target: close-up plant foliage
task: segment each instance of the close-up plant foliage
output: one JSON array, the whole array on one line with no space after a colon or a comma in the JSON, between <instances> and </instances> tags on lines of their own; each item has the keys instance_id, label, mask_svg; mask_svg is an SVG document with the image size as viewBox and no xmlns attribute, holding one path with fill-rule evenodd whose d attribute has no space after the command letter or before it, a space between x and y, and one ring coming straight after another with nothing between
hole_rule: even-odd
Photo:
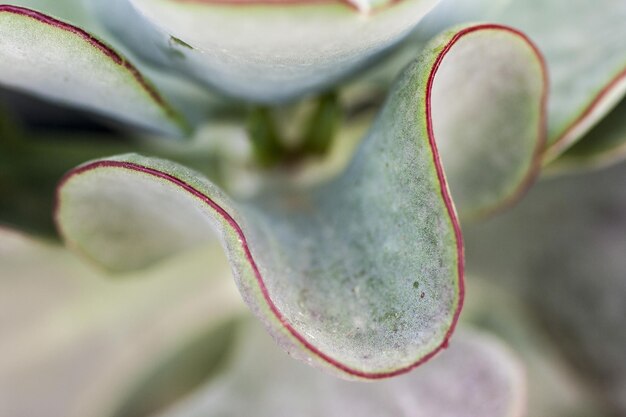
<instances>
[{"instance_id":1,"label":"close-up plant foliage","mask_svg":"<svg viewBox=\"0 0 626 417\"><path fill-rule=\"evenodd\" d=\"M626 416L626 152L626 0L9 0L0 10L0 417L211 417L284 416L527 417Z\"/></svg>"}]
</instances>

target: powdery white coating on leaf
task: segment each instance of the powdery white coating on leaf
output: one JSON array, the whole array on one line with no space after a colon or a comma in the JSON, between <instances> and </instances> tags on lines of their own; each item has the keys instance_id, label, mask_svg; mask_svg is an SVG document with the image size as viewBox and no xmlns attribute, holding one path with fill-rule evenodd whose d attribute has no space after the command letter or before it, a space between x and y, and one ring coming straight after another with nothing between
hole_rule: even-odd
<instances>
[{"instance_id":1,"label":"powdery white coating on leaf","mask_svg":"<svg viewBox=\"0 0 626 417\"><path fill-rule=\"evenodd\" d=\"M185 128L179 116L138 71L119 54L83 30L34 11L14 6L0 5L0 84L9 87L35 94L47 99L90 110L146 128L179 136Z\"/></svg>"},{"instance_id":2,"label":"powdery white coating on leaf","mask_svg":"<svg viewBox=\"0 0 626 417\"><path fill-rule=\"evenodd\" d=\"M304 360L321 359L320 364L354 377L377 378L403 373L433 356L447 344L460 310L463 295L462 272L462 248L460 232L428 129L426 91L439 50L436 46L411 67L397 83L387 105L349 168L339 179L320 188L306 191L290 190L245 204L232 202L200 175L168 162L130 155L84 165L68 175L60 188L57 219L66 238L88 256L114 267L139 266L195 242L214 227L224 242L243 297L288 351Z\"/></svg>"},{"instance_id":3,"label":"powdery white coating on leaf","mask_svg":"<svg viewBox=\"0 0 626 417\"><path fill-rule=\"evenodd\" d=\"M73 178L73 189L63 197L64 218L60 218L62 230L81 245L83 254L112 270L123 271L141 268L173 254L215 239L214 229L227 225L215 223L212 211L199 209L187 194L172 192L171 184L167 181L146 175L137 175L131 171L123 170L115 173L116 181L111 181L111 173L104 170L94 170ZM106 204L93 204L103 199Z\"/></svg>"},{"instance_id":4,"label":"powdery white coating on leaf","mask_svg":"<svg viewBox=\"0 0 626 417\"><path fill-rule=\"evenodd\" d=\"M340 2L281 4L236 4L166 0L117 0L106 2L92 0L94 8L107 26L138 53L155 63L181 71L201 82L231 95L253 101L268 102L283 101L326 88L370 62L407 35L432 8L438 0L404 0L369 14L360 14Z\"/></svg>"},{"instance_id":5,"label":"powdery white coating on leaf","mask_svg":"<svg viewBox=\"0 0 626 417\"><path fill-rule=\"evenodd\" d=\"M229 104L206 89L199 88L196 84L175 72L164 72L158 68L153 68L138 60L133 60L133 64L142 76L150 81L158 90L168 105L184 116L186 122L194 128L204 122L209 118L213 118L213 113L220 113ZM40 12L83 29L95 37L104 41L113 49L123 55L134 57L123 42L112 36L103 26L91 8L88 1L82 0L12 0L11 4L36 10Z\"/></svg>"},{"instance_id":6,"label":"powdery white coating on leaf","mask_svg":"<svg viewBox=\"0 0 626 417\"><path fill-rule=\"evenodd\" d=\"M226 247L243 296L257 314L261 316L294 355L307 358L324 355L348 373L368 377L376 371L411 365L419 357L435 349L447 333L458 311L457 255L454 234L446 212L425 213L405 220L397 213L391 227L405 230L396 238L381 224L357 230L358 226L373 222L367 215L387 217L384 200L369 207L360 206L360 195L351 191L354 206L343 209L337 196L329 194L326 201L321 196L322 192L302 197L317 200L317 205L298 214L286 207L269 209L240 205L244 220L221 193L196 174L170 163L130 156L85 166L69 176L61 189L57 219L70 243L91 258L119 267L138 266L186 246L216 229ZM299 344L286 330L287 325L309 344L305 350ZM445 210L444 204L434 201L424 210ZM297 196L280 197L280 205ZM181 181L195 188L181 190ZM439 200L438 194L431 189L429 193ZM413 287L416 280L420 282L420 289ZM416 220L427 224L411 225ZM407 228L418 227L414 234ZM150 171L139 168L151 165Z\"/></svg>"},{"instance_id":7,"label":"powdery white coating on leaf","mask_svg":"<svg viewBox=\"0 0 626 417\"><path fill-rule=\"evenodd\" d=\"M626 20L626 2L619 0L588 1L584 0L562 0L547 2L538 0L528 1L515 0L502 13L502 21L525 30L538 44L546 56L552 81L549 106L549 144L551 148L548 157L553 158L579 139L608 113L626 94L626 82L620 74L626 71L626 32L624 24Z\"/></svg>"},{"instance_id":8,"label":"powdery white coating on leaf","mask_svg":"<svg viewBox=\"0 0 626 417\"><path fill-rule=\"evenodd\" d=\"M168 162L131 155L90 163L67 175L60 189L57 219L68 242L96 260L117 268L138 267L171 252L196 243L212 228L217 229L230 258L243 297L290 354L305 360L321 359L320 364L353 377L382 378L405 372L424 362L445 347L457 320L463 296L461 236L434 143L430 113L430 91L439 63L463 36L501 31L516 34L511 29L493 26L477 26L446 34L403 74L391 93L388 102L347 171L336 181L312 190L288 190L248 203L233 203L214 186L194 172Z\"/></svg>"},{"instance_id":9,"label":"powdery white coating on leaf","mask_svg":"<svg viewBox=\"0 0 626 417\"><path fill-rule=\"evenodd\" d=\"M460 331L449 349L414 373L383 382L367 383L342 381L314 371L291 360L273 346L268 337L247 323L242 330L238 349L227 372L210 382L201 390L180 404L163 413L159 417L233 417L253 415L260 417L295 415L303 417L341 417L352 415L367 417L522 417L525 407L525 380L523 371L516 356L494 338L469 330Z\"/></svg>"},{"instance_id":10,"label":"powdery white coating on leaf","mask_svg":"<svg viewBox=\"0 0 626 417\"><path fill-rule=\"evenodd\" d=\"M432 112L434 132L454 200L463 219L482 215L518 198L533 179L539 168L539 159L545 140L545 109L547 82L543 59L532 43L519 32L497 30L476 32L460 39L442 61L437 71L432 90Z\"/></svg>"}]
</instances>

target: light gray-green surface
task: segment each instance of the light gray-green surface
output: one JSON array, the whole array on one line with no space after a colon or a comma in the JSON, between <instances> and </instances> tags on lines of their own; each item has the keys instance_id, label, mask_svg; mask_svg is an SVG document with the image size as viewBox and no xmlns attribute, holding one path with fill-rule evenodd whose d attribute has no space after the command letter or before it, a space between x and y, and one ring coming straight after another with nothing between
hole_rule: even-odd
<instances>
[{"instance_id":1,"label":"light gray-green surface","mask_svg":"<svg viewBox=\"0 0 626 417\"><path fill-rule=\"evenodd\" d=\"M295 99L304 95L326 89L369 63L406 36L436 4L438 0L407 0L370 12L358 11L342 2L299 3L289 4L240 4L189 2L170 0L116 0L104 2L97 0L91 2L94 9L109 29L139 54L152 62L186 74L197 81L230 95L247 100L270 103Z\"/></svg>"}]
</instances>

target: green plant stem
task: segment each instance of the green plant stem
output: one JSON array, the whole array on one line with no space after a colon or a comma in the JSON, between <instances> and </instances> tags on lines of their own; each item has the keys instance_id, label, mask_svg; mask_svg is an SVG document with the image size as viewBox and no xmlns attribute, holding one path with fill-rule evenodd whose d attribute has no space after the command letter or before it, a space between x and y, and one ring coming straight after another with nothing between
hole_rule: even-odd
<instances>
[{"instance_id":1,"label":"green plant stem","mask_svg":"<svg viewBox=\"0 0 626 417\"><path fill-rule=\"evenodd\" d=\"M307 126L302 144L302 150L304 154L325 155L330 148L339 128L342 118L342 110L339 102L337 93L333 92L324 95L319 98L318 105Z\"/></svg>"},{"instance_id":2,"label":"green plant stem","mask_svg":"<svg viewBox=\"0 0 626 417\"><path fill-rule=\"evenodd\" d=\"M287 151L280 138L279 132L275 122L272 117L270 109L266 107L256 107L251 110L248 118L247 127L252 144L254 154L258 164L264 167L269 167L274 166L281 162L287 153Z\"/></svg>"}]
</instances>

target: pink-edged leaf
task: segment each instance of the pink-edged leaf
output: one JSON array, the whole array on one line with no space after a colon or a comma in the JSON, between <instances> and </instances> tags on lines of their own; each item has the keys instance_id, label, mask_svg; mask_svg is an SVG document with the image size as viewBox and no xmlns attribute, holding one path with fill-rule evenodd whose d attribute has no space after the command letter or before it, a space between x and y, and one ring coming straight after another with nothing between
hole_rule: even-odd
<instances>
[{"instance_id":1,"label":"pink-edged leaf","mask_svg":"<svg viewBox=\"0 0 626 417\"><path fill-rule=\"evenodd\" d=\"M79 26L84 29L91 31L97 28L97 24L88 11L85 3L81 0L57 0L53 1L47 0L11 0L6 3L13 6L33 9L61 20L67 21Z\"/></svg>"},{"instance_id":2,"label":"pink-edged leaf","mask_svg":"<svg viewBox=\"0 0 626 417\"><path fill-rule=\"evenodd\" d=\"M450 81L465 75L464 55L473 63L491 41L504 51L507 44L515 51L498 57L530 70L529 90L537 94L529 103L541 107L542 68L532 45L518 32L502 26L482 25L450 31L437 39L397 82L387 103L347 170L337 180L310 190L283 190L252 201L234 202L200 175L170 162L130 154L89 163L67 174L59 189L57 220L68 242L90 258L116 269L137 268L206 239L216 229L228 253L243 297L277 339L292 355L347 376L372 379L397 375L425 362L446 346L457 321L463 297L463 257L460 231L436 147L437 123L453 123L442 110L435 111L435 101L453 98L437 91L438 80Z\"/></svg>"}]
</instances>

